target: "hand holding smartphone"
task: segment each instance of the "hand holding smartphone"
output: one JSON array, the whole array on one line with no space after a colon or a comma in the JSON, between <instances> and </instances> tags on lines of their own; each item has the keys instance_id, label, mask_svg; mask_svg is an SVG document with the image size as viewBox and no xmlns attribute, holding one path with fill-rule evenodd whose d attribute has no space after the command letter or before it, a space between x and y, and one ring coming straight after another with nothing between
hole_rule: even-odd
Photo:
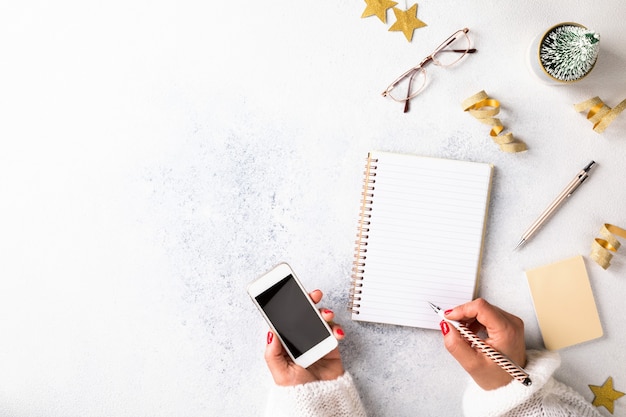
<instances>
[{"instance_id":1,"label":"hand holding smartphone","mask_svg":"<svg viewBox=\"0 0 626 417\"><path fill-rule=\"evenodd\" d=\"M337 341L329 327L297 278L294 272L286 263L282 263L250 284L247 289L253 301L293 361L302 368L307 368L337 347Z\"/></svg>"}]
</instances>

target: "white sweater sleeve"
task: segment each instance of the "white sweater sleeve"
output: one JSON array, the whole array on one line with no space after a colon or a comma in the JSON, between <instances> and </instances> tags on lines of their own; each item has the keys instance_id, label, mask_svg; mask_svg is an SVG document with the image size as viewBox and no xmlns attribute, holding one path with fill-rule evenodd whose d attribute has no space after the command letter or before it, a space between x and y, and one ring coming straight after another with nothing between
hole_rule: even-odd
<instances>
[{"instance_id":1,"label":"white sweater sleeve","mask_svg":"<svg viewBox=\"0 0 626 417\"><path fill-rule=\"evenodd\" d=\"M532 385L527 387L514 380L506 386L493 390L485 391L472 381L465 392L463 399L463 409L465 417L543 417L547 416L556 417L601 417L600 413L578 393L569 387L555 380L552 376L554 372L560 365L560 358L557 352L537 351L530 350L527 355L528 359L525 370L531 375Z\"/></svg>"},{"instance_id":2,"label":"white sweater sleeve","mask_svg":"<svg viewBox=\"0 0 626 417\"><path fill-rule=\"evenodd\" d=\"M358 393L350 374L346 372L336 380L313 382L289 387L273 386L265 413L267 417L344 417L365 417L366 415Z\"/></svg>"}]
</instances>

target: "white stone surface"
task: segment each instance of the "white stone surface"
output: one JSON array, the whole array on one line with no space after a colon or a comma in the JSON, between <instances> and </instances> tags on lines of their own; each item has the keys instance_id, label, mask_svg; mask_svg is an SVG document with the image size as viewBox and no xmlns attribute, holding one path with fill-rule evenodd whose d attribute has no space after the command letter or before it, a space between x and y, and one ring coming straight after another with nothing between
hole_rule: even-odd
<instances>
[{"instance_id":1,"label":"white stone surface","mask_svg":"<svg viewBox=\"0 0 626 417\"><path fill-rule=\"evenodd\" d=\"M624 311L626 252L617 254L608 272L588 260L589 246L604 221L626 227L624 174L626 113L599 136L571 105L597 95L613 106L626 97L625 3L617 0L529 2L420 0L417 16L429 25L415 31L412 43L374 17L361 19L364 1L281 2L119 1L62 1L54 2L5 2L0 11L0 196L0 415L13 417L102 416L244 416L261 414L271 379L262 358L267 327L244 292L247 283L280 261L289 261L307 287L325 290L324 306L334 309L348 336L340 349L372 416L460 416L460 394L468 378L445 350L439 332L351 322L346 309L363 163L368 150L376 149L494 163L496 169L478 294L525 319L529 347L542 344L523 270L579 254L584 255L606 335L601 339L563 350L559 376L592 401L588 384L600 385L611 375L618 390L626 391ZM600 57L591 75L578 84L556 87L543 85L525 68L526 50L534 35L561 21L576 21L602 33ZM379 95L392 80L419 61L452 32L467 26L478 52L453 68L428 67L429 84L408 112ZM500 152L488 136L489 129L462 111L459 102L482 89L502 102L501 121L531 149L517 156ZM512 252L519 236L575 173L592 158L599 164L589 180L522 252ZM617 400L615 415L626 415L626 400Z\"/></svg>"}]
</instances>

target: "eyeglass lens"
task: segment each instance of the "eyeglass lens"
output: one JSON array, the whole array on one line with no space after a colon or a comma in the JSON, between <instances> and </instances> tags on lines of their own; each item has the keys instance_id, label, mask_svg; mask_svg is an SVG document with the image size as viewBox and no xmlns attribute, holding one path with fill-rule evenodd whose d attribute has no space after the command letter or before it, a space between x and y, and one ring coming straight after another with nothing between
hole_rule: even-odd
<instances>
[{"instance_id":1,"label":"eyeglass lens","mask_svg":"<svg viewBox=\"0 0 626 417\"><path fill-rule=\"evenodd\" d=\"M412 98L418 94L423 88L426 82L426 71L422 68L417 68L410 74L400 80L389 94L395 101L404 101L408 98Z\"/></svg>"},{"instance_id":2,"label":"eyeglass lens","mask_svg":"<svg viewBox=\"0 0 626 417\"><path fill-rule=\"evenodd\" d=\"M450 66L462 59L470 48L470 40L466 33L459 31L454 36L433 55L433 60L436 65L443 66Z\"/></svg>"}]
</instances>

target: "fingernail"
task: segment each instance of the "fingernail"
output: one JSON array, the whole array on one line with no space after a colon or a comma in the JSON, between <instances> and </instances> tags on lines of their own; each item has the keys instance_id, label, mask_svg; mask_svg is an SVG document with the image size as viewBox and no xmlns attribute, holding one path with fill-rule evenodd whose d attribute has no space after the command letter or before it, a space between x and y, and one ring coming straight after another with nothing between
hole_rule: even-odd
<instances>
[{"instance_id":1,"label":"fingernail","mask_svg":"<svg viewBox=\"0 0 626 417\"><path fill-rule=\"evenodd\" d=\"M448 334L449 330L450 330L449 327L448 323L444 320L443 319L440 323L441 330L444 336Z\"/></svg>"},{"instance_id":2,"label":"fingernail","mask_svg":"<svg viewBox=\"0 0 626 417\"><path fill-rule=\"evenodd\" d=\"M267 343L268 345L272 343L273 339L273 335L274 336L272 332L270 330L267 335Z\"/></svg>"},{"instance_id":3,"label":"fingernail","mask_svg":"<svg viewBox=\"0 0 626 417\"><path fill-rule=\"evenodd\" d=\"M453 311L452 309L448 309L450 310L446 310L444 313L444 315L447 315Z\"/></svg>"},{"instance_id":4,"label":"fingernail","mask_svg":"<svg viewBox=\"0 0 626 417\"><path fill-rule=\"evenodd\" d=\"M336 328L336 333L341 336L344 336L345 335L344 331L340 328L338 328L337 330Z\"/></svg>"},{"instance_id":5,"label":"fingernail","mask_svg":"<svg viewBox=\"0 0 626 417\"><path fill-rule=\"evenodd\" d=\"M329 309L325 309L323 312L326 314L333 314L333 311Z\"/></svg>"}]
</instances>

